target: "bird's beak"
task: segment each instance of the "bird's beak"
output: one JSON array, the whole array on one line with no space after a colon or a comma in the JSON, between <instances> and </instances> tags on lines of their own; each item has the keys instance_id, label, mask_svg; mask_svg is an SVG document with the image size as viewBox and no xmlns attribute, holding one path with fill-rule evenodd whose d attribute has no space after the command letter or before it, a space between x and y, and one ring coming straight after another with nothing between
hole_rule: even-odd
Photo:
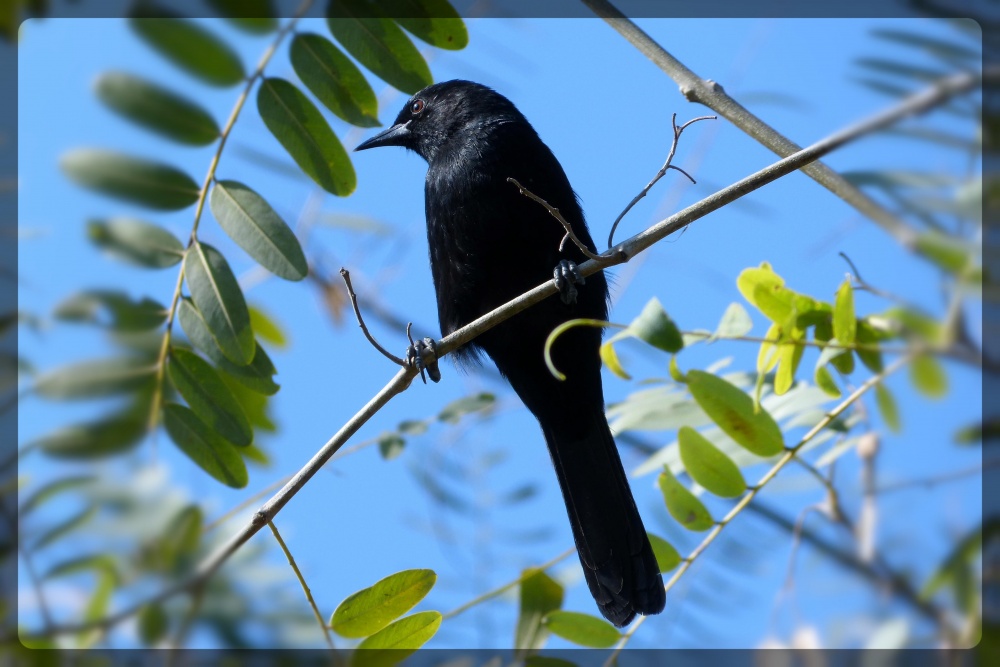
<instances>
[{"instance_id":1,"label":"bird's beak","mask_svg":"<svg viewBox=\"0 0 1000 667\"><path fill-rule=\"evenodd\" d=\"M390 127L358 145L354 150L357 151L378 147L387 146L406 146L409 141L411 134L409 128L410 120L403 123L398 123Z\"/></svg>"}]
</instances>

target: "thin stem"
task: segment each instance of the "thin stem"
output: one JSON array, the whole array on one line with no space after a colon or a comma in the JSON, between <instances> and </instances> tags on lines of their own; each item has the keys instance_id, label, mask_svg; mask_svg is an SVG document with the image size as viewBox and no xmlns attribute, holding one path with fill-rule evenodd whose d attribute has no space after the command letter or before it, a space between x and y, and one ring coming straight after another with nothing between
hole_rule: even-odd
<instances>
[{"instance_id":1,"label":"thin stem","mask_svg":"<svg viewBox=\"0 0 1000 667\"><path fill-rule=\"evenodd\" d=\"M400 366L405 366L406 362L401 358L396 356L389 352L381 345L377 341L370 333L364 321L358 305L358 299L351 283L350 274L348 270L342 267L340 273L345 282L354 311L360 327L367 340L384 356L395 363Z\"/></svg>"},{"instance_id":2,"label":"thin stem","mask_svg":"<svg viewBox=\"0 0 1000 667\"><path fill-rule=\"evenodd\" d=\"M273 521L268 521L268 525L286 558L301 586L315 618L320 626L323 635L330 649L335 650L330 628L324 621L312 595L309 587L296 563L294 558L280 534Z\"/></svg>"},{"instance_id":3,"label":"thin stem","mask_svg":"<svg viewBox=\"0 0 1000 667\"><path fill-rule=\"evenodd\" d=\"M566 239L570 239L584 255L590 259L599 261L601 257L590 250L576 235L573 231L571 225L567 222L558 209L552 206L546 201L523 186L513 177L508 177L507 180L518 188L520 194L524 195L543 206L563 227L565 231L565 236L559 247L560 253L563 249Z\"/></svg>"},{"instance_id":4,"label":"thin stem","mask_svg":"<svg viewBox=\"0 0 1000 667\"><path fill-rule=\"evenodd\" d=\"M442 615L442 620L450 619L482 603L499 596L520 584L524 580L525 576L524 574L509 582L491 590L448 612ZM531 570L546 570L566 559L576 551L575 548L570 548L543 564Z\"/></svg>"}]
</instances>

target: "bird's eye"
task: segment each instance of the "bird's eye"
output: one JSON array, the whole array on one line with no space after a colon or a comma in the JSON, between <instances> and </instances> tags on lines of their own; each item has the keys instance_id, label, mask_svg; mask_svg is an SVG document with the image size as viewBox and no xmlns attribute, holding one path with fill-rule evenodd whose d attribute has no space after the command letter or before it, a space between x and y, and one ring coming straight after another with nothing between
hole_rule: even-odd
<instances>
[{"instance_id":1,"label":"bird's eye","mask_svg":"<svg viewBox=\"0 0 1000 667\"><path fill-rule=\"evenodd\" d=\"M421 99L417 99L411 103L410 108L411 113L418 114L422 112L425 107L425 102Z\"/></svg>"}]
</instances>

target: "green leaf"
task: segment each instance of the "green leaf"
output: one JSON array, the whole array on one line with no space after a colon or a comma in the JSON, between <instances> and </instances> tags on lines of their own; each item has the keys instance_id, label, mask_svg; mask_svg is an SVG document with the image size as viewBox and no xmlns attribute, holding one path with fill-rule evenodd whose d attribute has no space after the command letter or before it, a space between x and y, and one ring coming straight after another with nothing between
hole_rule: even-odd
<instances>
[{"instance_id":1,"label":"green leaf","mask_svg":"<svg viewBox=\"0 0 1000 667\"><path fill-rule=\"evenodd\" d=\"M940 398L947 394L948 386L947 377L941 364L935 357L925 354L914 358L910 366L910 378L916 388L927 397L934 398Z\"/></svg>"},{"instance_id":2,"label":"green leaf","mask_svg":"<svg viewBox=\"0 0 1000 667\"><path fill-rule=\"evenodd\" d=\"M686 528L693 531L704 531L713 527L715 523L707 509L690 491L675 478L668 466L664 466L663 470L658 477L658 485L662 493L666 507L673 518Z\"/></svg>"},{"instance_id":3,"label":"green leaf","mask_svg":"<svg viewBox=\"0 0 1000 667\"><path fill-rule=\"evenodd\" d=\"M458 13L447 0L381 0L380 5L384 12L409 32L426 43L439 48L451 50L460 50L468 45L468 33L465 25Z\"/></svg>"},{"instance_id":4,"label":"green leaf","mask_svg":"<svg viewBox=\"0 0 1000 667\"><path fill-rule=\"evenodd\" d=\"M96 91L99 98L113 110L130 120L165 137L181 143L201 146L210 144L219 138L220 130L213 117L200 106L177 94L145 79L123 72L109 72L100 76L96 83Z\"/></svg>"},{"instance_id":5,"label":"green leaf","mask_svg":"<svg viewBox=\"0 0 1000 667\"><path fill-rule=\"evenodd\" d=\"M405 439L395 432L388 432L381 435L378 440L380 454L384 460L391 460L399 456L402 452L405 446Z\"/></svg>"},{"instance_id":6,"label":"green leaf","mask_svg":"<svg viewBox=\"0 0 1000 667\"><path fill-rule=\"evenodd\" d=\"M888 389L884 385L880 383L875 388L876 403L883 420L888 428L893 432L898 433L901 429L901 423L897 405L894 398Z\"/></svg>"},{"instance_id":7,"label":"green leaf","mask_svg":"<svg viewBox=\"0 0 1000 667\"><path fill-rule=\"evenodd\" d=\"M30 513L50 500L70 490L86 486L94 482L97 478L92 475L80 475L60 478L41 486L22 502L19 509L19 516L26 516Z\"/></svg>"},{"instance_id":8,"label":"green leaf","mask_svg":"<svg viewBox=\"0 0 1000 667\"><path fill-rule=\"evenodd\" d=\"M782 434L777 424L766 410L755 412L752 398L732 384L712 374L696 370L692 370L687 373L689 391L702 409L723 431L739 444L754 454L765 457L776 455L782 451L784 446Z\"/></svg>"},{"instance_id":9,"label":"green leaf","mask_svg":"<svg viewBox=\"0 0 1000 667\"><path fill-rule=\"evenodd\" d=\"M343 637L353 638L368 637L387 627L390 623L411 609L426 596L436 582L436 573L431 569L413 569L395 573L381 580L372 586L361 590L351 595L338 605L331 619L330 624L333 630Z\"/></svg>"},{"instance_id":10,"label":"green leaf","mask_svg":"<svg viewBox=\"0 0 1000 667\"><path fill-rule=\"evenodd\" d=\"M884 367L881 351L876 350L866 349L857 349L855 352L860 360L868 369L874 373L881 373ZM856 342L861 345L869 346L881 344L882 336L865 320L858 321L857 338ZM843 356L852 360L850 371L853 370L853 360L852 355L848 354ZM833 364L840 370L836 363Z\"/></svg>"},{"instance_id":11,"label":"green leaf","mask_svg":"<svg viewBox=\"0 0 1000 667\"><path fill-rule=\"evenodd\" d=\"M744 307L738 303L734 302L729 305L724 313L716 330L713 334L713 338L728 338L744 336L752 330L752 320Z\"/></svg>"},{"instance_id":12,"label":"green leaf","mask_svg":"<svg viewBox=\"0 0 1000 667\"><path fill-rule=\"evenodd\" d=\"M184 296L178 305L177 316L184 331L195 347L204 353L217 365L217 369L255 392L266 395L274 395L281 387L271 378L277 371L263 347L257 341L253 359L249 365L240 365L230 362L220 350L203 317L191 300Z\"/></svg>"},{"instance_id":13,"label":"green leaf","mask_svg":"<svg viewBox=\"0 0 1000 667\"><path fill-rule=\"evenodd\" d=\"M258 392L251 390L226 373L221 376L241 406L249 421L255 430L274 433L278 428L271 418L269 397ZM239 449L241 455L245 457L251 456L254 445Z\"/></svg>"},{"instance_id":14,"label":"green leaf","mask_svg":"<svg viewBox=\"0 0 1000 667\"><path fill-rule=\"evenodd\" d=\"M178 210L188 207L198 199L200 188L190 176L172 166L112 151L99 149L75 149L63 155L60 161L60 166L72 180L83 186L105 194L159 210Z\"/></svg>"},{"instance_id":15,"label":"green leaf","mask_svg":"<svg viewBox=\"0 0 1000 667\"><path fill-rule=\"evenodd\" d=\"M288 343L286 336L277 322L268 314L257 306L249 305L248 307L253 330L259 338L273 345L278 348L285 348Z\"/></svg>"},{"instance_id":16,"label":"green leaf","mask_svg":"<svg viewBox=\"0 0 1000 667\"><path fill-rule=\"evenodd\" d=\"M266 79L260 84L257 97L258 110L266 126L303 171L328 192L338 196L347 196L356 188L356 176L350 158L324 118L315 106L297 87L285 80L271 77Z\"/></svg>"},{"instance_id":17,"label":"green leaf","mask_svg":"<svg viewBox=\"0 0 1000 667\"><path fill-rule=\"evenodd\" d=\"M63 321L84 322L102 325L116 331L129 332L145 331L156 328L166 320L167 312L163 305L147 297L135 302L125 292L105 290L89 290L72 295L61 302L56 308L53 314L55 318Z\"/></svg>"},{"instance_id":18,"label":"green leaf","mask_svg":"<svg viewBox=\"0 0 1000 667\"><path fill-rule=\"evenodd\" d=\"M308 273L307 261L297 238L290 228L261 196L243 184L235 181L221 180L213 187L210 197L210 205L213 215L229 236L252 257L265 268L280 277L295 281L302 280Z\"/></svg>"},{"instance_id":19,"label":"green leaf","mask_svg":"<svg viewBox=\"0 0 1000 667\"><path fill-rule=\"evenodd\" d=\"M223 354L233 363L244 365L253 361L256 346L244 297L235 277L223 256L212 246L196 242L188 250L185 257L184 274L193 301Z\"/></svg>"},{"instance_id":20,"label":"green leaf","mask_svg":"<svg viewBox=\"0 0 1000 667\"><path fill-rule=\"evenodd\" d=\"M549 576L541 569L529 568L523 572L520 587L520 609L515 634L515 648L516 656L521 656L543 646L549 634L541 622L548 614L559 609L563 603L564 593L563 586Z\"/></svg>"},{"instance_id":21,"label":"green leaf","mask_svg":"<svg viewBox=\"0 0 1000 667\"><path fill-rule=\"evenodd\" d=\"M34 392L49 399L71 399L94 398L133 392L152 381L155 373L155 365L146 360L127 357L117 357L76 363L60 367L45 373L35 381Z\"/></svg>"},{"instance_id":22,"label":"green leaf","mask_svg":"<svg viewBox=\"0 0 1000 667\"><path fill-rule=\"evenodd\" d=\"M544 624L550 632L577 645L594 648L609 648L619 641L622 635L616 628L605 620L588 614L560 610L549 613L544 620Z\"/></svg>"},{"instance_id":23,"label":"green leaf","mask_svg":"<svg viewBox=\"0 0 1000 667\"><path fill-rule=\"evenodd\" d=\"M395 662L404 658L422 646L436 634L442 619L440 612L434 611L424 611L409 616L396 621L374 634L368 637L358 645L357 650L376 649L390 649L395 652L391 659Z\"/></svg>"},{"instance_id":24,"label":"green leaf","mask_svg":"<svg viewBox=\"0 0 1000 667\"><path fill-rule=\"evenodd\" d=\"M244 461L234 446L206 426L190 409L178 404L166 404L163 409L163 423L171 438L184 454L215 479L232 488L244 488L248 482L248 475Z\"/></svg>"},{"instance_id":25,"label":"green leaf","mask_svg":"<svg viewBox=\"0 0 1000 667\"><path fill-rule=\"evenodd\" d=\"M298 33L293 40L290 49L290 58L296 74L313 95L333 113L347 122L360 127L374 127L381 124L377 117L377 97L364 75L331 41L320 35L312 33Z\"/></svg>"},{"instance_id":26,"label":"green leaf","mask_svg":"<svg viewBox=\"0 0 1000 667\"><path fill-rule=\"evenodd\" d=\"M404 420L398 424L397 428L399 433L412 436L418 436L427 432L428 428L428 423L424 420Z\"/></svg>"},{"instance_id":27,"label":"green leaf","mask_svg":"<svg viewBox=\"0 0 1000 667\"><path fill-rule=\"evenodd\" d=\"M87 225L87 235L94 244L118 258L133 264L149 268L165 268L175 265L184 258L184 246L169 232L156 225L138 220L126 218L114 218L106 220L90 220Z\"/></svg>"},{"instance_id":28,"label":"green leaf","mask_svg":"<svg viewBox=\"0 0 1000 667\"><path fill-rule=\"evenodd\" d=\"M180 17L165 8L144 1L129 20L130 26L153 48L177 66L194 76L212 85L219 86L230 86L242 82L245 77L245 71L238 55L227 43L197 23Z\"/></svg>"},{"instance_id":29,"label":"green leaf","mask_svg":"<svg viewBox=\"0 0 1000 667\"><path fill-rule=\"evenodd\" d=\"M113 558L107 554L98 554L75 557L55 564L42 576L43 580L74 575L84 572L106 572L118 579L117 570Z\"/></svg>"},{"instance_id":30,"label":"green leaf","mask_svg":"<svg viewBox=\"0 0 1000 667\"><path fill-rule=\"evenodd\" d=\"M453 424L458 423L463 416L476 412L483 411L493 407L496 401L495 395L487 392L481 392L479 393L456 400L446 405L438 415L438 419L443 422Z\"/></svg>"},{"instance_id":31,"label":"green leaf","mask_svg":"<svg viewBox=\"0 0 1000 667\"><path fill-rule=\"evenodd\" d=\"M721 497L737 497L746 490L746 483L739 469L733 461L697 431L685 425L679 430L678 435L680 456L686 470L693 480L710 492Z\"/></svg>"},{"instance_id":32,"label":"green leaf","mask_svg":"<svg viewBox=\"0 0 1000 667\"><path fill-rule=\"evenodd\" d=\"M134 447L142 438L146 432L146 420L134 411L130 411L123 414L114 415L98 421L62 427L50 434L37 439L33 444L49 456L67 459L94 459L118 454Z\"/></svg>"},{"instance_id":33,"label":"green leaf","mask_svg":"<svg viewBox=\"0 0 1000 667\"><path fill-rule=\"evenodd\" d=\"M274 31L278 26L278 20L271 0L208 0L208 3L216 9L218 13L228 19L238 28L252 34L264 34Z\"/></svg>"},{"instance_id":34,"label":"green leaf","mask_svg":"<svg viewBox=\"0 0 1000 667\"><path fill-rule=\"evenodd\" d=\"M664 539L651 533L646 533L654 554L660 572L665 574L679 565L682 559L674 546Z\"/></svg>"},{"instance_id":35,"label":"green leaf","mask_svg":"<svg viewBox=\"0 0 1000 667\"><path fill-rule=\"evenodd\" d=\"M658 299L654 297L646 305L638 317L632 321L624 332L620 332L616 337L627 332L631 335L657 348L673 354L679 352L683 347L683 340L679 330L674 322L667 315Z\"/></svg>"},{"instance_id":36,"label":"green leaf","mask_svg":"<svg viewBox=\"0 0 1000 667\"><path fill-rule=\"evenodd\" d=\"M977 251L975 247L959 239L937 231L932 230L919 234L915 241L915 250L940 268L952 274L960 274L968 267L974 263L974 256Z\"/></svg>"},{"instance_id":37,"label":"green leaf","mask_svg":"<svg viewBox=\"0 0 1000 667\"><path fill-rule=\"evenodd\" d=\"M804 352L804 346L793 343L779 344L777 353L778 361L778 366L775 376L773 388L776 395L786 394L793 385L796 372ZM806 333L802 330L795 328L791 330L786 338L790 340L803 340Z\"/></svg>"},{"instance_id":38,"label":"green leaf","mask_svg":"<svg viewBox=\"0 0 1000 667\"><path fill-rule=\"evenodd\" d=\"M169 574L175 574L190 565L190 561L195 554L200 544L204 523L204 514L199 506L192 504L184 507L173 516L155 544L156 555L163 570Z\"/></svg>"},{"instance_id":39,"label":"green leaf","mask_svg":"<svg viewBox=\"0 0 1000 667\"><path fill-rule=\"evenodd\" d=\"M433 79L427 64L414 45L391 19L386 18L375 4L366 0L341 0L328 5L327 14L330 31L341 45L358 61L384 81L404 92L412 94L432 83Z\"/></svg>"},{"instance_id":40,"label":"green leaf","mask_svg":"<svg viewBox=\"0 0 1000 667\"><path fill-rule=\"evenodd\" d=\"M235 445L244 446L251 444L253 437L252 429L241 407L210 364L194 353L183 349L175 348L171 350L168 368L171 381L196 415L209 427L219 435Z\"/></svg>"},{"instance_id":41,"label":"green leaf","mask_svg":"<svg viewBox=\"0 0 1000 667\"><path fill-rule=\"evenodd\" d=\"M856 339L857 323L855 312L853 290L850 280L846 279L837 290L833 318L833 334L841 344L850 346L854 344Z\"/></svg>"},{"instance_id":42,"label":"green leaf","mask_svg":"<svg viewBox=\"0 0 1000 667\"><path fill-rule=\"evenodd\" d=\"M828 395L834 398L840 398L841 392L832 375L826 366L817 366L814 373L814 378L816 385Z\"/></svg>"},{"instance_id":43,"label":"green leaf","mask_svg":"<svg viewBox=\"0 0 1000 667\"><path fill-rule=\"evenodd\" d=\"M137 615L138 634L141 642L146 646L151 646L160 642L166 635L169 629L169 618L161 605L154 603L142 606Z\"/></svg>"}]
</instances>

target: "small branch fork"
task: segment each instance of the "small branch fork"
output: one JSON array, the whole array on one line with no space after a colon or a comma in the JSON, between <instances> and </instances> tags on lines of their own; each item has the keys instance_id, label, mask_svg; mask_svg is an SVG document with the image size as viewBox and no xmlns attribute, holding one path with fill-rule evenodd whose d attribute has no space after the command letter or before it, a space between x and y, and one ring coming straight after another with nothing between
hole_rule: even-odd
<instances>
[{"instance_id":1,"label":"small branch fork","mask_svg":"<svg viewBox=\"0 0 1000 667\"><path fill-rule=\"evenodd\" d=\"M716 120L718 116L703 116L694 118L677 127L676 118L676 113L672 113L673 140L667 157L663 165L646 186L638 193L618 216L613 223L608 238L608 248L613 248L613 237L619 223L624 217L641 199L645 197L652 188L666 173L670 169L677 170L690 180L693 184L697 182L683 169L672 164L673 159L682 133L685 129L694 123L705 120Z\"/></svg>"},{"instance_id":2,"label":"small branch fork","mask_svg":"<svg viewBox=\"0 0 1000 667\"><path fill-rule=\"evenodd\" d=\"M345 268L341 268L340 273L346 285L359 326L367 339L377 351L394 363L402 367L407 365L405 360L390 353L381 345L377 341L370 333L364 321L358 305L357 297L352 285L349 271ZM407 334L409 338L410 325L408 323L407 330Z\"/></svg>"},{"instance_id":3,"label":"small branch fork","mask_svg":"<svg viewBox=\"0 0 1000 667\"><path fill-rule=\"evenodd\" d=\"M571 225L567 222L558 209L552 206L546 201L521 185L517 180L512 177L508 177L507 181L518 187L519 193L529 198L543 206L563 227L565 231L565 235L559 245L559 252L563 251L567 240L571 240L584 255L589 259L600 261L604 258L594 253L579 239L573 231Z\"/></svg>"}]
</instances>

